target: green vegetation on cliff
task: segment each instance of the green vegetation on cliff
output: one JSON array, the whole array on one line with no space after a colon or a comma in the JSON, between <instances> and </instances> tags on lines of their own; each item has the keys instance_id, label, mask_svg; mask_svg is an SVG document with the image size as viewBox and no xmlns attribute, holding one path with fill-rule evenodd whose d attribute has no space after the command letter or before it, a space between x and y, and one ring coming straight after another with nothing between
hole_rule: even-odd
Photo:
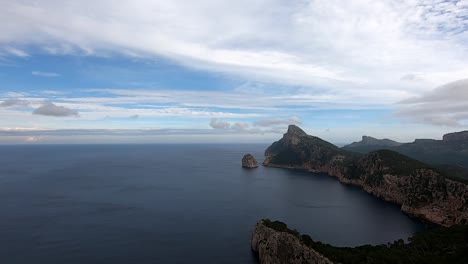
<instances>
[{"instance_id":1,"label":"green vegetation on cliff","mask_svg":"<svg viewBox=\"0 0 468 264\"><path fill-rule=\"evenodd\" d=\"M409 242L406 243L401 239L385 245L377 245L375 246L367 245L356 247L337 247L314 240L309 235L301 235L295 230L289 229L286 224L278 221L272 221L266 219L262 220L264 225L279 232L286 232L292 234L309 247L317 251L336 263L347 264L396 264L400 263L423 264L463 264L468 263L468 226L464 225L456 225L446 228L442 227L415 234L413 237L409 238Z\"/></svg>"}]
</instances>

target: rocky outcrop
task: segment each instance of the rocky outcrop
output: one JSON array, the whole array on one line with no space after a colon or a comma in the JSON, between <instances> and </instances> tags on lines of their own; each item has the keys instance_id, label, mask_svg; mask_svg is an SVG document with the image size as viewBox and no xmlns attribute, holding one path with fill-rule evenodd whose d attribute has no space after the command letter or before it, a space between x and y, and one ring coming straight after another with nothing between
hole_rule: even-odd
<instances>
[{"instance_id":1,"label":"rocky outcrop","mask_svg":"<svg viewBox=\"0 0 468 264\"><path fill-rule=\"evenodd\" d=\"M297 126L290 126L287 132L282 139L272 144L265 152L265 166L301 169L315 172L326 173L337 178L342 183L355 185L360 187L367 192L387 201L401 205L401 210L408 214L439 225L448 226L456 224L468 224L468 187L465 183L446 178L425 164L393 151L389 150L380 150L361 155L345 151L319 138L308 135Z\"/></svg>"},{"instance_id":2,"label":"rocky outcrop","mask_svg":"<svg viewBox=\"0 0 468 264\"><path fill-rule=\"evenodd\" d=\"M258 167L258 163L256 159L250 154L247 154L243 156L242 161L242 167L247 168L256 168Z\"/></svg>"},{"instance_id":3,"label":"rocky outcrop","mask_svg":"<svg viewBox=\"0 0 468 264\"><path fill-rule=\"evenodd\" d=\"M299 237L291 233L278 231L265 225L265 220L261 220L256 225L254 229L251 241L251 247L253 251L258 257L260 264L334 264L331 261L313 249L304 244Z\"/></svg>"}]
</instances>

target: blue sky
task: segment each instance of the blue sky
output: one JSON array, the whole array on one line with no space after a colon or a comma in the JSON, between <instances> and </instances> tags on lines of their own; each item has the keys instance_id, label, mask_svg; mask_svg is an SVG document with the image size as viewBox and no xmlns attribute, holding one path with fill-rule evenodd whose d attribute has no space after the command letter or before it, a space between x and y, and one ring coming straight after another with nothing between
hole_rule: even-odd
<instances>
[{"instance_id":1,"label":"blue sky","mask_svg":"<svg viewBox=\"0 0 468 264\"><path fill-rule=\"evenodd\" d=\"M336 143L357 141L363 135L407 141L417 138L440 138L443 133L468 129L468 1L366 1L305 1L256 0L227 3L216 1L114 1L25 1L4 2L0 11L0 132L0 143L229 142L270 142L280 137L289 124L298 124L307 132Z\"/></svg>"}]
</instances>

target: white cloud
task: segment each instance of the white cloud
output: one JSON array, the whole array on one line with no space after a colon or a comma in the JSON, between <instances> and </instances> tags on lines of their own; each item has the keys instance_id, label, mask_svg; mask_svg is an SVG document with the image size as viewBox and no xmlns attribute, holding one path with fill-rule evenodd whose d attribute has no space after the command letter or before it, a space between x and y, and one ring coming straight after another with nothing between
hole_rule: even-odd
<instances>
[{"instance_id":1,"label":"white cloud","mask_svg":"<svg viewBox=\"0 0 468 264\"><path fill-rule=\"evenodd\" d=\"M3 50L6 54L15 56L17 57L26 58L30 56L28 53L23 50L16 48L8 46L7 46L3 48ZM1 52L0 54L1 56Z\"/></svg>"},{"instance_id":2,"label":"white cloud","mask_svg":"<svg viewBox=\"0 0 468 264\"><path fill-rule=\"evenodd\" d=\"M48 77L57 77L61 76L60 74L52 72L48 72L36 71L32 71L32 73L31 74L35 76Z\"/></svg>"}]
</instances>

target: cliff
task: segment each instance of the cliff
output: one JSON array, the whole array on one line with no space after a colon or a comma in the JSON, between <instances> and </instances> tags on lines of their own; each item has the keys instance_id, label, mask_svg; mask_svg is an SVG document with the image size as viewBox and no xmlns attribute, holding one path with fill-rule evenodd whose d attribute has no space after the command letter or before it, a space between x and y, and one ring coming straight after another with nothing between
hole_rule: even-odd
<instances>
[{"instance_id":1,"label":"cliff","mask_svg":"<svg viewBox=\"0 0 468 264\"><path fill-rule=\"evenodd\" d=\"M242 167L249 168L256 168L258 167L258 163L256 159L250 154L245 154L247 155L244 155L241 161L242 165Z\"/></svg>"},{"instance_id":2,"label":"cliff","mask_svg":"<svg viewBox=\"0 0 468 264\"><path fill-rule=\"evenodd\" d=\"M298 236L289 230L279 231L272 228L266 224L268 220L261 220L256 224L251 241L251 247L253 251L258 257L260 264L334 264L331 261L313 249L304 244ZM287 229L286 225L283 226Z\"/></svg>"},{"instance_id":3,"label":"cliff","mask_svg":"<svg viewBox=\"0 0 468 264\"><path fill-rule=\"evenodd\" d=\"M367 192L387 201L401 205L401 210L410 215L439 225L448 226L456 224L468 224L468 186L464 183L446 178L428 165L393 151L389 150L378 150L364 155L345 151L317 137L308 135L297 126L291 125L288 130L279 141L273 143L265 152L264 166L301 169L315 172L326 173L337 178L342 183L355 185L360 187Z\"/></svg>"}]
</instances>

